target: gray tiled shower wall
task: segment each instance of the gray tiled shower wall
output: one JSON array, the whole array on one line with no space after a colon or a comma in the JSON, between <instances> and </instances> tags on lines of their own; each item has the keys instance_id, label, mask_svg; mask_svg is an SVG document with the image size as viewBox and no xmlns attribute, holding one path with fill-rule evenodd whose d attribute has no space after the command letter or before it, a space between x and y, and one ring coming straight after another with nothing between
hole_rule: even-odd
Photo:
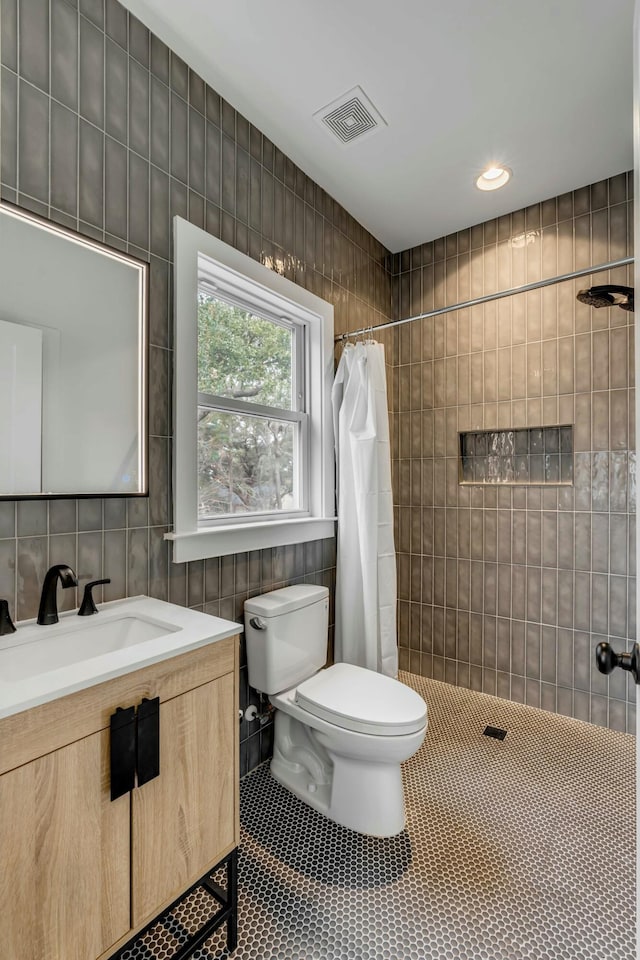
<instances>
[{"instance_id":1,"label":"gray tiled shower wall","mask_svg":"<svg viewBox=\"0 0 640 960\"><path fill-rule=\"evenodd\" d=\"M7 200L151 262L150 353L150 499L100 499L0 502L0 597L7 597L18 620L35 616L40 586L47 567L54 562L70 562L83 581L108 575L112 582L104 591L104 600L145 593L232 619L241 619L245 597L303 579L334 587L335 549L333 539L182 565L173 565L164 535L170 526L171 392L172 369L171 218L178 214L335 304L336 332L387 321L391 311L391 284L387 251L334 201L115 0L0 0L1 65L1 195ZM242 773L270 752L271 724L260 730L242 723ZM75 590L61 592L62 606L76 606ZM247 700L246 668L242 667L241 701Z\"/></svg>"},{"instance_id":2,"label":"gray tiled shower wall","mask_svg":"<svg viewBox=\"0 0 640 960\"><path fill-rule=\"evenodd\" d=\"M418 673L633 733L635 726L635 687L621 670L606 678L595 669L594 646L607 639L620 651L635 637L635 521L636 503L633 315L620 309L592 309L576 301L577 290L606 282L633 284L632 269L626 267L399 327L399 361L394 370L394 491L396 503L401 667ZM410 316L544 278L623 258L632 253L632 177L623 174L393 256L395 315ZM573 424L574 481L572 486L459 485L459 433L471 431L511 431Z\"/></svg>"}]
</instances>

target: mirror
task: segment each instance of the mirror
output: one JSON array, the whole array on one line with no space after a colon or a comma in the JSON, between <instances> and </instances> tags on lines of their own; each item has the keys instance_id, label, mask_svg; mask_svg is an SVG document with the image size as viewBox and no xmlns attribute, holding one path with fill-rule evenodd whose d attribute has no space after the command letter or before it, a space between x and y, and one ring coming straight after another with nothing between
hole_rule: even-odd
<instances>
[{"instance_id":1,"label":"mirror","mask_svg":"<svg viewBox=\"0 0 640 960\"><path fill-rule=\"evenodd\" d=\"M148 265L4 202L0 204L0 498L147 495L147 327Z\"/></svg>"}]
</instances>

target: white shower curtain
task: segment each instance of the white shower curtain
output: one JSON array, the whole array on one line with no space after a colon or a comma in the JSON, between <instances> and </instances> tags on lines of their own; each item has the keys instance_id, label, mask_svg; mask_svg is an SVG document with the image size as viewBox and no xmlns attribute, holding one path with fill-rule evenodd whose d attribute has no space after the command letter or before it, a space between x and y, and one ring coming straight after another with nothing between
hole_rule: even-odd
<instances>
[{"instance_id":1,"label":"white shower curtain","mask_svg":"<svg viewBox=\"0 0 640 960\"><path fill-rule=\"evenodd\" d=\"M394 542L389 433L384 352L382 344L371 341L344 347L332 391L333 415L337 465L338 526L335 644L335 661L359 665L393 677L397 676L398 665L396 631L396 567Z\"/></svg>"}]
</instances>

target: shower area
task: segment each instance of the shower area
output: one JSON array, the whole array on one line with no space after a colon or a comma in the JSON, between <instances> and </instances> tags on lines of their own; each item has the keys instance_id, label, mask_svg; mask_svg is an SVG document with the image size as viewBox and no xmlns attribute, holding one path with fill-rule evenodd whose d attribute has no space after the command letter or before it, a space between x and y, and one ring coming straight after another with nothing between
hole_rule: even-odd
<instances>
[{"instance_id":1,"label":"shower area","mask_svg":"<svg viewBox=\"0 0 640 960\"><path fill-rule=\"evenodd\" d=\"M635 525L634 316L623 292L590 290L607 285L625 288L633 285L631 176L625 174L392 256L394 317L429 316L376 332L387 351L398 584L398 634L400 669L622 731L635 731L635 688L629 675L617 669L607 677L596 670L594 650L601 640L624 652L635 637ZM617 264L607 270L589 271L604 264Z\"/></svg>"}]
</instances>

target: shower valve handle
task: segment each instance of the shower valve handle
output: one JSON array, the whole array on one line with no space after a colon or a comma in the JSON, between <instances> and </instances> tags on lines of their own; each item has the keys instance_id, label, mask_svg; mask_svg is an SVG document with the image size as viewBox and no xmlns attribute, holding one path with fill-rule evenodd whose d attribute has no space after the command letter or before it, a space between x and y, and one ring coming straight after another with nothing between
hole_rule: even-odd
<instances>
[{"instance_id":1,"label":"shower valve handle","mask_svg":"<svg viewBox=\"0 0 640 960\"><path fill-rule=\"evenodd\" d=\"M632 673L636 684L640 684L640 646L635 642L630 653L617 654L609 644L605 642L600 642L596 648L596 662L598 670L604 674L610 674L617 666Z\"/></svg>"}]
</instances>

